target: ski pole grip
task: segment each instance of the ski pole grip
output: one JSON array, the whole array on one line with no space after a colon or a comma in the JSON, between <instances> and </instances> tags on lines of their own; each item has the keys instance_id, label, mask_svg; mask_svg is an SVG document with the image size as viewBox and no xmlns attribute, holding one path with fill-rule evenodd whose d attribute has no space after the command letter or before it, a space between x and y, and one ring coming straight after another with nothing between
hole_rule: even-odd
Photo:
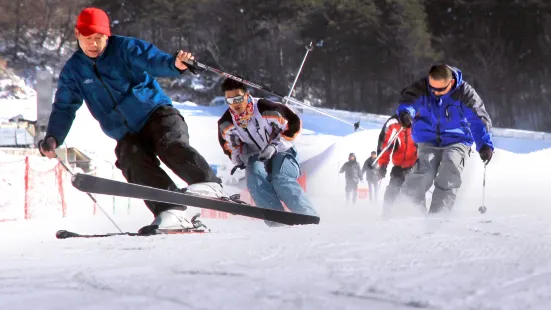
<instances>
[{"instance_id":1,"label":"ski pole grip","mask_svg":"<svg viewBox=\"0 0 551 310\"><path fill-rule=\"evenodd\" d=\"M197 61L193 60L189 60L184 62L186 66L187 66L191 73L196 74L199 70L199 68L197 64Z\"/></svg>"},{"instance_id":2,"label":"ski pole grip","mask_svg":"<svg viewBox=\"0 0 551 310\"><path fill-rule=\"evenodd\" d=\"M192 60L192 62L186 61L185 63L190 72L194 74L197 74L198 68L195 60Z\"/></svg>"}]
</instances>

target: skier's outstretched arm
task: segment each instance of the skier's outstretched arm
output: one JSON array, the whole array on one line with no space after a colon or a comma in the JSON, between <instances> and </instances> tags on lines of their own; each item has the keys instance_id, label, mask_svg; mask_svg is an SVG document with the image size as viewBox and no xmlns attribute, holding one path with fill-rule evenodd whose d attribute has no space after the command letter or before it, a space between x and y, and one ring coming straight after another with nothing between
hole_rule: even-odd
<instances>
[{"instance_id":1,"label":"skier's outstretched arm","mask_svg":"<svg viewBox=\"0 0 551 310\"><path fill-rule=\"evenodd\" d=\"M177 77L185 71L178 68L176 64L181 65L178 61L177 57L183 57L176 55L172 55L162 51L152 43L136 38L124 38L123 44L124 48L121 51L121 57L129 66L138 71L145 71L149 74L155 77Z\"/></svg>"},{"instance_id":2,"label":"skier's outstretched arm","mask_svg":"<svg viewBox=\"0 0 551 310\"><path fill-rule=\"evenodd\" d=\"M68 70L66 65L59 76L58 84L54 100L52 107L52 111L50 115L45 138L45 141L51 137L55 139L56 147L62 145L71 127L76 115L76 111L80 108L83 102L83 99L79 90L76 82L72 75Z\"/></svg>"}]
</instances>

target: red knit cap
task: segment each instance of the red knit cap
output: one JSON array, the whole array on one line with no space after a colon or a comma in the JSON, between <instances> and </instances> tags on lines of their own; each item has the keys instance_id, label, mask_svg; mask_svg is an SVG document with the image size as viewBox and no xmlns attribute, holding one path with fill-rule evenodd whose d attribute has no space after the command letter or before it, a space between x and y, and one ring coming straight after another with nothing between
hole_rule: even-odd
<instances>
[{"instance_id":1,"label":"red knit cap","mask_svg":"<svg viewBox=\"0 0 551 310\"><path fill-rule=\"evenodd\" d=\"M108 36L111 35L109 19L107 15L103 10L96 8L91 7L82 10L77 19L76 27L79 32L84 36L89 36L96 33L104 34Z\"/></svg>"}]
</instances>

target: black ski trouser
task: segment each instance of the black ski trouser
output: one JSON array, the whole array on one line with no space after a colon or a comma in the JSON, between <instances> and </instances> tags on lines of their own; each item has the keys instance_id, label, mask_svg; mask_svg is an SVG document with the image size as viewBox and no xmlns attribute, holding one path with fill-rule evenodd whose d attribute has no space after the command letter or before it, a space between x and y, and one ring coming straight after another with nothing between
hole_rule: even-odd
<instances>
[{"instance_id":1,"label":"black ski trouser","mask_svg":"<svg viewBox=\"0 0 551 310\"><path fill-rule=\"evenodd\" d=\"M377 180L377 177L368 177L367 179L369 191L369 201L376 201L377 199L378 192L379 188L379 180Z\"/></svg>"},{"instance_id":2,"label":"black ski trouser","mask_svg":"<svg viewBox=\"0 0 551 310\"><path fill-rule=\"evenodd\" d=\"M118 142L115 151L117 159L116 164L128 182L162 189L173 190L178 188L168 175L160 166L160 160L180 178L190 185L201 182L221 182L205 159L194 148L189 145L189 137L187 124L178 110L170 106L162 106L153 112L148 121L138 134L128 134ZM164 210L177 208L185 210L186 207L150 201L144 202L155 217Z\"/></svg>"},{"instance_id":3,"label":"black ski trouser","mask_svg":"<svg viewBox=\"0 0 551 310\"><path fill-rule=\"evenodd\" d=\"M353 181L348 181L346 182L345 191L346 199L346 203L349 203L351 199L352 201L352 203L355 204L357 199L358 191L358 183Z\"/></svg>"},{"instance_id":4,"label":"black ski trouser","mask_svg":"<svg viewBox=\"0 0 551 310\"><path fill-rule=\"evenodd\" d=\"M386 189L384 195L384 199L383 208L387 209L392 207L392 206L399 194L403 184L404 184L405 180L407 174L411 173L412 167L407 168L403 168L399 166L393 166L393 167L390 173L390 177L389 184Z\"/></svg>"}]
</instances>

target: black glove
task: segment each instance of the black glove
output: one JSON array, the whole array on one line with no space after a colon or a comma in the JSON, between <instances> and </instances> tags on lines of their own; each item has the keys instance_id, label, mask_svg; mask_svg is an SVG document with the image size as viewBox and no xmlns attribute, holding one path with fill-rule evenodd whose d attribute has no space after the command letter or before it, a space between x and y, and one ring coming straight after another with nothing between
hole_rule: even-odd
<instances>
[{"instance_id":1,"label":"black glove","mask_svg":"<svg viewBox=\"0 0 551 310\"><path fill-rule=\"evenodd\" d=\"M401 126L406 128L410 128L412 124L412 118L410 114L406 111L403 111L399 114L398 119Z\"/></svg>"},{"instance_id":2,"label":"black glove","mask_svg":"<svg viewBox=\"0 0 551 310\"><path fill-rule=\"evenodd\" d=\"M37 145L39 152L42 157L46 157L46 156L50 157L54 155L49 156L44 153L51 153L56 150L57 144L56 139L50 136L43 139L39 140Z\"/></svg>"},{"instance_id":3,"label":"black glove","mask_svg":"<svg viewBox=\"0 0 551 310\"><path fill-rule=\"evenodd\" d=\"M479 152L480 158L487 164L489 163L493 155L493 151L492 151L491 147L485 144L486 145L482 146Z\"/></svg>"},{"instance_id":4,"label":"black glove","mask_svg":"<svg viewBox=\"0 0 551 310\"><path fill-rule=\"evenodd\" d=\"M197 63L194 59L189 61L191 62L189 63L185 63L186 67L187 65L187 70L181 70L177 68L176 69L182 74L187 71L191 72L192 74L197 75L199 69L196 65ZM177 51L174 53L174 57L177 57L179 53L179 51Z\"/></svg>"},{"instance_id":5,"label":"black glove","mask_svg":"<svg viewBox=\"0 0 551 310\"><path fill-rule=\"evenodd\" d=\"M245 169L245 165L243 164L239 165L237 165L233 167L230 173L230 175L233 175L236 171L237 169L241 169L241 170Z\"/></svg>"},{"instance_id":6,"label":"black glove","mask_svg":"<svg viewBox=\"0 0 551 310\"><path fill-rule=\"evenodd\" d=\"M387 170L387 166L385 165L381 166L380 165L379 171L379 175L380 179L384 179L386 176Z\"/></svg>"}]
</instances>

